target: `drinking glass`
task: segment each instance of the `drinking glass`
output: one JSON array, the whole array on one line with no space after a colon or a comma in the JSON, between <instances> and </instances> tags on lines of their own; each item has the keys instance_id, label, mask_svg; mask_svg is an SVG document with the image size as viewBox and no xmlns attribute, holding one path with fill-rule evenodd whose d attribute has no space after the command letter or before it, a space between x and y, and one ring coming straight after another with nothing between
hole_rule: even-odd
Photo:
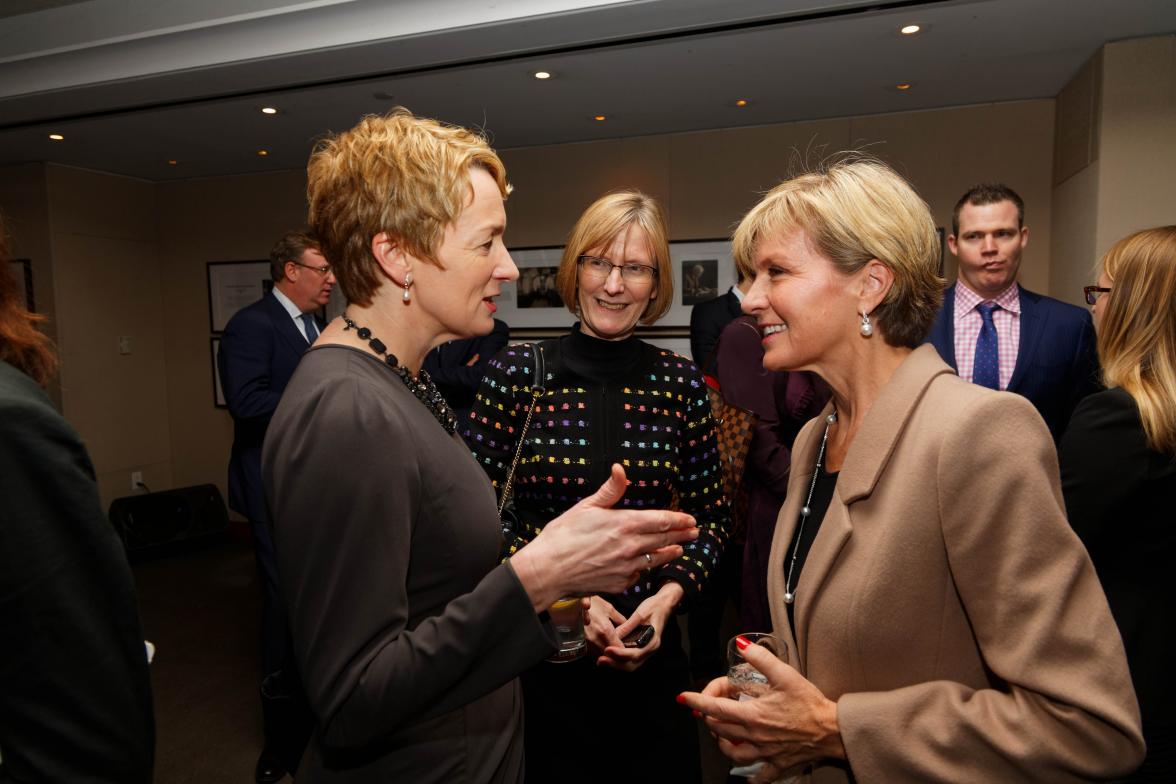
<instances>
[{"instance_id":1,"label":"drinking glass","mask_svg":"<svg viewBox=\"0 0 1176 784\"><path fill-rule=\"evenodd\" d=\"M586 651L586 643L584 635L582 601L580 597L564 597L552 604L548 612L555 630L559 648L547 661L555 663L569 662L580 658Z\"/></svg>"},{"instance_id":2,"label":"drinking glass","mask_svg":"<svg viewBox=\"0 0 1176 784\"><path fill-rule=\"evenodd\" d=\"M727 645L727 657L729 666L728 677L731 685L740 692L740 700L754 698L766 692L769 687L767 678L746 661L736 642L736 638L732 638ZM767 633L745 633L738 635L753 644L765 648L778 658L787 660L787 647L785 643Z\"/></svg>"},{"instance_id":3,"label":"drinking glass","mask_svg":"<svg viewBox=\"0 0 1176 784\"><path fill-rule=\"evenodd\" d=\"M770 687L766 676L745 660L742 652L736 642L737 638L733 638L727 643L728 673L729 682L739 693L739 701L754 699L768 691ZM779 659L787 660L787 644L767 633L744 633L739 636L747 640L753 645L757 645L768 650ZM743 778L750 778L756 775L764 765L761 761L751 764L732 768L729 773L730 777ZM783 780L789 783L798 780L790 777Z\"/></svg>"}]
</instances>

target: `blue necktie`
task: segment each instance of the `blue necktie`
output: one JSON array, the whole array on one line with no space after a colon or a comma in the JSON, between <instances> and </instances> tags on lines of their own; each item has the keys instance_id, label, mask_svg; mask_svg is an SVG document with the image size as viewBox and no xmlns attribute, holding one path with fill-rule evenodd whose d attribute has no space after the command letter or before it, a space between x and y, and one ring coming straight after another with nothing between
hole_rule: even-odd
<instances>
[{"instance_id":1,"label":"blue necktie","mask_svg":"<svg viewBox=\"0 0 1176 784\"><path fill-rule=\"evenodd\" d=\"M993 319L993 312L999 305L986 302L977 306L983 322L977 339L973 370L973 383L995 390L999 390L998 338Z\"/></svg>"},{"instance_id":2,"label":"blue necktie","mask_svg":"<svg viewBox=\"0 0 1176 784\"><path fill-rule=\"evenodd\" d=\"M312 314L306 313L300 317L303 323L304 331L309 344L313 344L318 334L318 332Z\"/></svg>"}]
</instances>

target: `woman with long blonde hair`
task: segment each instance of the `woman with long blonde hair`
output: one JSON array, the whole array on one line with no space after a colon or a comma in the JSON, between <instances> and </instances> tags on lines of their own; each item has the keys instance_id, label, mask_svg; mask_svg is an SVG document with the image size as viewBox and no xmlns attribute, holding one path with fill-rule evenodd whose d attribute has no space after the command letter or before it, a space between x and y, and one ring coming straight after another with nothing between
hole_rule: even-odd
<instances>
[{"instance_id":1,"label":"woman with long blonde hair","mask_svg":"<svg viewBox=\"0 0 1176 784\"><path fill-rule=\"evenodd\" d=\"M1088 547L1122 637L1140 706L1148 757L1130 782L1176 781L1176 728L1169 709L1176 703L1176 681L1170 665L1176 655L1176 614L1169 574L1176 557L1176 527L1172 523L1176 502L1176 225L1140 231L1116 243L1101 260L1098 284L1085 289L1098 333L1097 344L1107 390L1086 398L1075 411L1059 452L1064 495L1071 524Z\"/></svg>"}]
</instances>

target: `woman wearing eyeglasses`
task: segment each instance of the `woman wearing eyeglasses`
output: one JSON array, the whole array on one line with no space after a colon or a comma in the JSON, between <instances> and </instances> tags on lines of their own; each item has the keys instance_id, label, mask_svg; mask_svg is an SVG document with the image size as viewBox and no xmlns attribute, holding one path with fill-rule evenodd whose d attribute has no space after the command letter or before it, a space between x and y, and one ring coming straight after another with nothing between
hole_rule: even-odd
<instances>
[{"instance_id":1,"label":"woman wearing eyeglasses","mask_svg":"<svg viewBox=\"0 0 1176 784\"><path fill-rule=\"evenodd\" d=\"M525 545L551 519L586 496L614 462L624 464L630 484L621 506L658 509L675 506L695 517L701 534L676 561L645 571L634 587L620 595L595 595L585 601L586 636L595 649L577 662L539 664L524 675L526 768L529 781L671 780L699 781L698 741L692 720L675 705L674 697L688 682L688 666L673 613L698 594L722 551L728 512L721 484L720 465L704 382L693 362L635 338L636 326L657 321L671 306L673 287L665 225L657 202L640 192L624 191L602 196L583 213L570 234L557 276L558 294L580 320L566 336L540 343L546 374L513 479L513 500L521 524L508 538L508 552ZM501 494L531 398L532 347L506 348L493 360L476 399L465 437ZM652 638L642 647L625 647L622 639L642 625L652 626ZM605 746L585 753L584 740L601 740Z\"/></svg>"},{"instance_id":2,"label":"woman wearing eyeglasses","mask_svg":"<svg viewBox=\"0 0 1176 784\"><path fill-rule=\"evenodd\" d=\"M1176 721L1172 717L1176 688L1171 662L1176 661L1176 603L1172 602L1171 569L1176 560L1176 527L1172 526L1176 503L1176 225L1141 231L1116 243L1103 257L1098 285L1085 288L1097 332L1097 345L1107 390L1085 398L1076 409L1059 448L1062 484L1069 520L1087 548L1103 586L1122 638L1140 707L1147 758L1130 782L1170 782L1176 780Z\"/></svg>"}]
</instances>

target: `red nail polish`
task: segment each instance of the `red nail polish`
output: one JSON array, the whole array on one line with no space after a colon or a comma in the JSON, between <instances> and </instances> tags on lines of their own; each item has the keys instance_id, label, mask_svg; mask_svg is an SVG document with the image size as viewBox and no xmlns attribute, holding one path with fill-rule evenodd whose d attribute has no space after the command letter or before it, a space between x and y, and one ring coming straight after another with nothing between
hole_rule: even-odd
<instances>
[{"instance_id":1,"label":"red nail polish","mask_svg":"<svg viewBox=\"0 0 1176 784\"><path fill-rule=\"evenodd\" d=\"M701 712L697 710L692 710L692 713L695 718L701 718L702 716Z\"/></svg>"},{"instance_id":2,"label":"red nail polish","mask_svg":"<svg viewBox=\"0 0 1176 784\"><path fill-rule=\"evenodd\" d=\"M750 641L742 636L736 636L736 642L737 648L742 651L751 645Z\"/></svg>"},{"instance_id":3,"label":"red nail polish","mask_svg":"<svg viewBox=\"0 0 1176 784\"><path fill-rule=\"evenodd\" d=\"M686 699L684 694L680 694L676 696L676 701L681 704L685 704L686 703Z\"/></svg>"}]
</instances>

